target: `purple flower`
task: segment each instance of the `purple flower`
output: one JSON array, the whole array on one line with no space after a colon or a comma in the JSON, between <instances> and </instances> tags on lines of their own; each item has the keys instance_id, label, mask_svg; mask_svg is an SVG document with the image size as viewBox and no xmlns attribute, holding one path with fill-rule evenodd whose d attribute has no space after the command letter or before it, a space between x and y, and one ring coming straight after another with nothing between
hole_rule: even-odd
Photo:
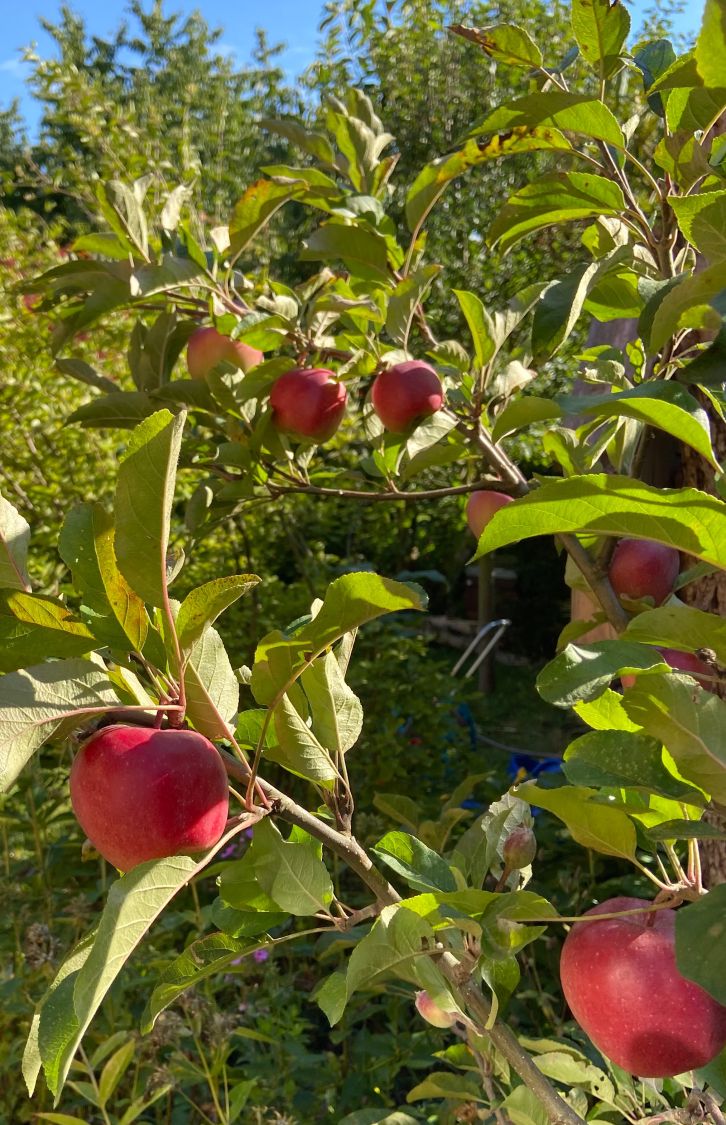
<instances>
[{"instance_id":1,"label":"purple flower","mask_svg":"<svg viewBox=\"0 0 726 1125\"><path fill-rule=\"evenodd\" d=\"M254 951L252 955L255 961L259 963L265 962L269 957L269 949L261 948Z\"/></svg>"},{"instance_id":2,"label":"purple flower","mask_svg":"<svg viewBox=\"0 0 726 1125\"><path fill-rule=\"evenodd\" d=\"M253 838L254 832L253 826L244 830L243 834L246 838L251 840Z\"/></svg>"}]
</instances>

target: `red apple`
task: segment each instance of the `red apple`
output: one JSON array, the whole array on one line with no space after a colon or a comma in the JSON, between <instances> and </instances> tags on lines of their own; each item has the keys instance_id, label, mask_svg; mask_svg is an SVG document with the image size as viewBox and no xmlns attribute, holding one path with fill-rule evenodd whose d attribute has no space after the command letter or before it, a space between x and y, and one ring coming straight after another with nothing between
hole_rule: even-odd
<instances>
[{"instance_id":1,"label":"red apple","mask_svg":"<svg viewBox=\"0 0 726 1125\"><path fill-rule=\"evenodd\" d=\"M190 336L187 347L187 364L190 376L195 379L205 379L212 369L222 362L226 362L246 372L261 362L264 357L262 352L240 341L236 341L218 332L215 328L210 326L197 329Z\"/></svg>"},{"instance_id":2,"label":"red apple","mask_svg":"<svg viewBox=\"0 0 726 1125\"><path fill-rule=\"evenodd\" d=\"M405 433L425 418L435 413L442 407L444 399L442 384L435 370L426 363L418 361L407 361L398 364L380 373L374 381L371 394L373 408L387 430L396 433Z\"/></svg>"},{"instance_id":3,"label":"red apple","mask_svg":"<svg viewBox=\"0 0 726 1125\"><path fill-rule=\"evenodd\" d=\"M714 672L712 668L693 654L669 648L657 648L658 652L666 663L675 671L681 671L693 676L705 690L715 691L716 683L713 678ZM621 683L624 688L632 687L638 678L634 675L626 675L621 678Z\"/></svg>"},{"instance_id":4,"label":"red apple","mask_svg":"<svg viewBox=\"0 0 726 1125\"><path fill-rule=\"evenodd\" d=\"M281 431L297 438L305 438L320 442L328 440L337 430L345 412L347 393L345 386L333 378L333 372L326 369L310 368L297 368L286 372L275 381L270 394L270 404L273 410L273 420L276 427Z\"/></svg>"},{"instance_id":5,"label":"red apple","mask_svg":"<svg viewBox=\"0 0 726 1125\"><path fill-rule=\"evenodd\" d=\"M618 542L613 553L609 569L609 580L616 593L635 600L650 596L659 606L671 593L680 569L679 553L674 549L654 541L625 538Z\"/></svg>"},{"instance_id":6,"label":"red apple","mask_svg":"<svg viewBox=\"0 0 726 1125\"><path fill-rule=\"evenodd\" d=\"M72 808L84 832L104 858L123 872L144 861L209 848L221 838L228 815L229 797L226 772L216 747L201 734L188 730L161 730L137 726L114 725L103 728L84 743L73 762L69 778Z\"/></svg>"},{"instance_id":7,"label":"red apple","mask_svg":"<svg viewBox=\"0 0 726 1125\"><path fill-rule=\"evenodd\" d=\"M494 515L499 509L512 502L512 497L495 491L481 490L472 493L469 497L466 507L466 514L469 527L475 537L479 539L484 529Z\"/></svg>"},{"instance_id":8,"label":"red apple","mask_svg":"<svg viewBox=\"0 0 726 1125\"><path fill-rule=\"evenodd\" d=\"M575 1019L603 1054L627 1071L641 1077L667 1077L706 1065L726 1045L726 1009L696 984L685 979L677 969L675 957L675 910L665 909L653 913L575 924L566 938L561 955L560 973L563 992ZM650 906L645 900L618 896L587 911L587 917Z\"/></svg>"}]
</instances>

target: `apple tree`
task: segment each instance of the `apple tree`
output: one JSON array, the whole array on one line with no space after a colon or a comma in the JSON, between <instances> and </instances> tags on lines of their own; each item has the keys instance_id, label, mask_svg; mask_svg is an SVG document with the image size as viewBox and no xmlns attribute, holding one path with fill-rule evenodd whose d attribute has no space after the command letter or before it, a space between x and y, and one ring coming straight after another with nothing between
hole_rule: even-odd
<instances>
[{"instance_id":1,"label":"apple tree","mask_svg":"<svg viewBox=\"0 0 726 1125\"><path fill-rule=\"evenodd\" d=\"M199 238L177 190L158 208L144 201L148 181L110 181L97 190L105 229L77 240L79 256L31 282L54 317L53 348L66 356L75 337L121 307L135 317L128 352L132 386L111 390L91 367L81 377L99 391L69 419L82 427L126 429L112 510L90 502L68 511L58 538L70 593L60 599L31 589L25 572L30 528L7 499L1 508L2 652L0 773L6 788L44 743L79 742L70 797L93 846L121 869L97 925L64 962L34 1018L23 1067L31 1091L41 1074L57 1098L85 1031L123 964L179 889L202 876L232 837L254 828L244 858L210 868L219 881L213 923L157 980L148 999L144 1028L183 991L251 950L315 933L348 935L351 953L315 992L332 1025L355 993L392 976L412 987L412 1011L455 1034L446 1070L430 1074L407 1097L473 1104L499 1121L636 1120L627 1075L672 1080L667 1091L696 1120L722 1121L723 1078L718 1057L726 1041L723 935L724 886L704 887L699 844L724 836L704 815L726 804L726 705L721 697L726 640L722 618L686 604L680 593L701 576L726 571L726 511L710 416L723 422L724 171L719 123L726 108L726 14L718 0L708 0L696 48L679 57L665 39L628 47L629 17L620 0L572 0L572 49L561 59L512 23L451 29L521 79L521 94L487 110L458 148L423 167L403 193L397 184L395 143L362 91L327 100L322 132L286 120L268 125L301 148L300 164L266 166L237 202L228 224ZM477 818L457 807L472 783L463 778L448 808L457 829L438 851L409 831L391 830L368 852L355 837L355 802L347 765L365 719L346 678L358 630L382 614L424 611L421 589L367 572L344 574L299 619L259 638L252 668L233 669L215 622L259 577L224 573L176 601L171 590L184 558L173 498L184 479L187 548L221 521L296 494L370 504L427 504L460 495L477 538L475 557L538 536L554 536L571 584L593 597L593 616L569 624L536 685L544 700L577 716L582 732L567 746L558 783L523 780ZM502 254L550 227L582 222L582 261L563 277L536 280L508 304L491 304L472 291L448 290L440 265L427 257L426 221L468 170L531 152L545 159L537 177L499 202L486 234L489 251ZM537 867L532 808L558 819L576 843L639 874L653 898L608 898L581 920L526 887ZM567 926L560 973L567 1003L599 1054L547 1039L521 1043L506 1022L506 1004L519 985L518 953L549 929ZM302 281L292 286L255 267L255 240L277 211L290 203L318 217L300 249ZM712 471L713 491L646 483L642 470L654 433L686 445ZM637 318L637 339L579 350L579 382L566 394L540 393L588 316L604 323ZM536 434L552 471L529 480L513 456L513 439L526 430ZM435 308L458 308L466 331L441 340ZM618 91L634 90L639 113L619 121ZM587 633L605 622L613 636L587 644ZM175 787L188 775L188 807ZM670 1105L654 1084L651 1106Z\"/></svg>"}]
</instances>

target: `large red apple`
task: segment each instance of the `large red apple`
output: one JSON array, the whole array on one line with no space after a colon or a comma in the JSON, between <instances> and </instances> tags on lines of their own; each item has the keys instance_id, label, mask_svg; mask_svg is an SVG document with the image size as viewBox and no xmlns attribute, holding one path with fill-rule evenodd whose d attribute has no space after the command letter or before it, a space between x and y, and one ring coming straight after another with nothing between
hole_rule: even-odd
<instances>
[{"instance_id":1,"label":"large red apple","mask_svg":"<svg viewBox=\"0 0 726 1125\"><path fill-rule=\"evenodd\" d=\"M495 491L481 490L472 493L467 501L466 510L468 525L475 537L479 539L484 529L494 515L499 509L512 502L512 497Z\"/></svg>"},{"instance_id":2,"label":"large red apple","mask_svg":"<svg viewBox=\"0 0 726 1125\"><path fill-rule=\"evenodd\" d=\"M613 553L609 568L609 580L616 593L635 600L650 596L659 606L671 593L680 569L679 553L674 549L654 541L625 538L618 542Z\"/></svg>"},{"instance_id":3,"label":"large red apple","mask_svg":"<svg viewBox=\"0 0 726 1125\"><path fill-rule=\"evenodd\" d=\"M246 372L264 360L264 353L240 341L236 341L218 332L215 328L210 326L197 329L190 336L187 347L187 364L190 376L195 379L205 379L212 369L222 362L226 362Z\"/></svg>"},{"instance_id":4,"label":"large red apple","mask_svg":"<svg viewBox=\"0 0 726 1125\"><path fill-rule=\"evenodd\" d=\"M70 776L71 803L80 826L103 857L123 872L144 861L209 848L221 838L228 815L229 796L226 772L216 747L201 734L187 730L160 730L137 726L114 725L103 728L84 743L73 761Z\"/></svg>"},{"instance_id":5,"label":"large red apple","mask_svg":"<svg viewBox=\"0 0 726 1125\"><path fill-rule=\"evenodd\" d=\"M326 369L310 368L296 368L285 373L276 380L270 394L270 404L273 410L273 420L276 427L283 432L299 438L305 438L320 442L328 440L337 430L345 412L347 393L345 386L334 378L332 372Z\"/></svg>"},{"instance_id":6,"label":"large red apple","mask_svg":"<svg viewBox=\"0 0 726 1125\"><path fill-rule=\"evenodd\" d=\"M661 655L663 659L674 671L683 672L693 676L705 690L715 691L716 687L713 669L698 657L690 653L668 648L657 648L657 652ZM634 675L624 675L621 679L621 683L624 688L633 687L638 677Z\"/></svg>"},{"instance_id":7,"label":"large red apple","mask_svg":"<svg viewBox=\"0 0 726 1125\"><path fill-rule=\"evenodd\" d=\"M565 941L559 966L563 992L575 1019L603 1054L627 1071L640 1077L672 1076L704 1065L717 1055L726 1043L726 1009L696 984L685 979L677 969L675 957L675 910L667 909L615 919L575 923ZM602 903L587 912L587 916L630 910L651 905L640 898L618 897Z\"/></svg>"},{"instance_id":8,"label":"large red apple","mask_svg":"<svg viewBox=\"0 0 726 1125\"><path fill-rule=\"evenodd\" d=\"M373 408L387 430L396 433L405 433L425 418L435 413L442 407L444 399L442 384L435 370L426 363L418 361L407 361L398 364L380 373L374 381L371 394Z\"/></svg>"}]
</instances>

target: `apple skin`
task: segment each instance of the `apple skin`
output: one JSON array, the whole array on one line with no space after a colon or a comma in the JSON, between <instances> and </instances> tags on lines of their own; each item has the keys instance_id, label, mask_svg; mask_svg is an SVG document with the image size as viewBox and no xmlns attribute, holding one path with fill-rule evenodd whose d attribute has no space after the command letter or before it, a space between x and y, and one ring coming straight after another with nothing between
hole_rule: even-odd
<instances>
[{"instance_id":1,"label":"apple skin","mask_svg":"<svg viewBox=\"0 0 726 1125\"><path fill-rule=\"evenodd\" d=\"M143 861L207 849L220 839L228 817L229 797L227 776L220 756L212 743L198 732L111 724L86 740L74 759L70 774L70 794L74 814L94 846L107 861L125 872Z\"/></svg>"},{"instance_id":2,"label":"apple skin","mask_svg":"<svg viewBox=\"0 0 726 1125\"><path fill-rule=\"evenodd\" d=\"M296 368L285 373L277 379L270 392L270 404L273 410L273 422L279 430L294 437L313 440L319 443L328 440L337 430L345 412L347 397L345 385L334 379L332 371L318 368Z\"/></svg>"},{"instance_id":3,"label":"apple skin","mask_svg":"<svg viewBox=\"0 0 726 1125\"><path fill-rule=\"evenodd\" d=\"M426 363L419 361L405 361L381 372L374 381L371 394L373 408L386 429L395 433L406 433L422 420L437 412L443 404L444 398L441 381L433 368Z\"/></svg>"},{"instance_id":4,"label":"apple skin","mask_svg":"<svg viewBox=\"0 0 726 1125\"><path fill-rule=\"evenodd\" d=\"M213 326L197 328L190 337L187 346L187 365L190 376L194 379L205 379L211 370L222 362L227 362L247 373L264 359L263 353L241 341L235 341L221 334Z\"/></svg>"},{"instance_id":5,"label":"apple skin","mask_svg":"<svg viewBox=\"0 0 726 1125\"><path fill-rule=\"evenodd\" d=\"M674 671L686 673L693 676L704 689L712 692L716 691L716 681L708 677L713 676L713 670L703 661L693 654L669 648L656 648L664 660ZM631 687L636 683L637 675L626 675L621 678L621 683L624 689Z\"/></svg>"},{"instance_id":6,"label":"apple skin","mask_svg":"<svg viewBox=\"0 0 726 1125\"><path fill-rule=\"evenodd\" d=\"M625 538L618 542L613 553L608 572L609 580L616 594L635 600L649 596L653 598L656 605L660 605L670 594L680 570L679 553L674 549L654 541Z\"/></svg>"},{"instance_id":7,"label":"apple skin","mask_svg":"<svg viewBox=\"0 0 726 1125\"><path fill-rule=\"evenodd\" d=\"M623 1069L640 1077L669 1077L704 1065L717 1055L726 1043L726 1008L693 982L686 980L678 971L675 958L675 910L664 909L652 914L643 914L615 919L576 923L565 940L560 961L560 974L563 991L574 1018L601 1052ZM644 900L618 896L587 911L588 916L651 906Z\"/></svg>"},{"instance_id":8,"label":"apple skin","mask_svg":"<svg viewBox=\"0 0 726 1125\"><path fill-rule=\"evenodd\" d=\"M481 490L472 493L467 501L466 514L469 528L478 540L492 517L499 509L512 502L512 497L495 491Z\"/></svg>"}]
</instances>

